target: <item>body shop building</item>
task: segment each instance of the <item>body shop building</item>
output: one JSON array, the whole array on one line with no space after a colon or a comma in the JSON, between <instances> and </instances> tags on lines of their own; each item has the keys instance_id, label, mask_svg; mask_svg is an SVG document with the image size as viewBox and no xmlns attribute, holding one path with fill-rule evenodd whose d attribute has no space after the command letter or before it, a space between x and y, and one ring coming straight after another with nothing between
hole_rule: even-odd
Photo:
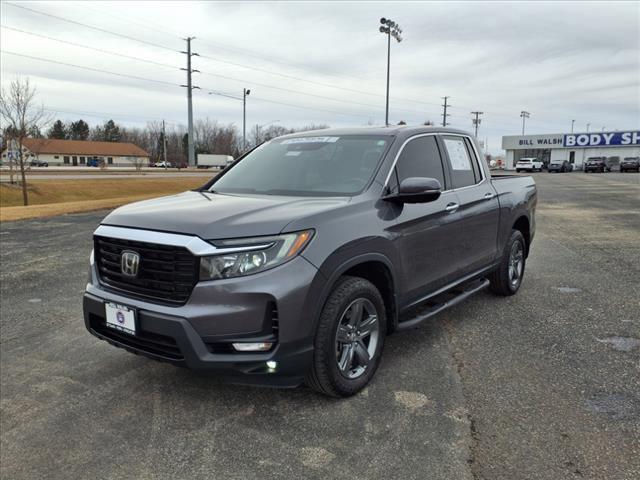
<instances>
[{"instance_id":1,"label":"body shop building","mask_svg":"<svg viewBox=\"0 0 640 480\"><path fill-rule=\"evenodd\" d=\"M553 160L566 160L574 164L574 168L581 169L587 158L592 157L612 157L614 164L618 164L623 158L640 156L640 130L605 132L597 133L580 133L502 136L502 148L506 151L505 168L514 169L517 161L522 158L536 157L546 163Z\"/></svg>"}]
</instances>

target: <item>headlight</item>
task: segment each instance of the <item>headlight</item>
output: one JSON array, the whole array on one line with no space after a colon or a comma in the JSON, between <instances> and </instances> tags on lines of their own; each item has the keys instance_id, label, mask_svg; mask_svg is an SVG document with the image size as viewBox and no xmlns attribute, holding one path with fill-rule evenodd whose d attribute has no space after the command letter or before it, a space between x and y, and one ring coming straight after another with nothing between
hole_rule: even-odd
<instances>
[{"instance_id":1,"label":"headlight","mask_svg":"<svg viewBox=\"0 0 640 480\"><path fill-rule=\"evenodd\" d=\"M210 280L242 276L257 273L282 264L298 255L309 242L313 235L313 229L300 232L285 234L275 236L215 241L210 242L217 247L227 250L237 248L242 251L223 253L217 255L201 257L200 262L200 280Z\"/></svg>"}]
</instances>

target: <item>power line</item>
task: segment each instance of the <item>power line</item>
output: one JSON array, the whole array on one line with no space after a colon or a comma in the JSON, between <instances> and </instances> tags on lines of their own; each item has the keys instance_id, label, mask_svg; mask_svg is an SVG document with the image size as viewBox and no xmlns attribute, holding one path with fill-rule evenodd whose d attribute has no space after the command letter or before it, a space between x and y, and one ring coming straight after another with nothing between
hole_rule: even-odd
<instances>
[{"instance_id":1,"label":"power line","mask_svg":"<svg viewBox=\"0 0 640 480\"><path fill-rule=\"evenodd\" d=\"M115 72L74 64L52 60L34 56L27 55L0 49L2 53L30 59L67 66L90 71L109 74L111 75L134 79L136 80L152 82L166 85L174 87L180 85L164 81L153 79Z\"/></svg>"},{"instance_id":2,"label":"power line","mask_svg":"<svg viewBox=\"0 0 640 480\"><path fill-rule=\"evenodd\" d=\"M3 5L9 5L13 7L21 9L69 23L77 25L112 35L159 48L179 53L179 50L162 45L133 37L123 34L84 23L62 17L24 6L6 2Z\"/></svg>"},{"instance_id":3,"label":"power line","mask_svg":"<svg viewBox=\"0 0 640 480\"><path fill-rule=\"evenodd\" d=\"M297 90L285 88L257 82L249 82L258 86L286 92L309 96L326 100L363 106L379 109L379 106L361 102L347 101L331 97L309 93ZM9 5L68 22L84 26L88 28L92 28L103 32L115 35L135 41L175 51L172 49L126 35L120 34L103 29L53 15L23 6L7 3ZM245 80L218 74L202 72L202 74L225 79L245 84L247 83ZM424 114L424 112L414 110L397 108L396 110L411 113ZM49 36L37 35L42 37L52 39L55 41L60 41ZM356 92L372 95L368 92L358 91ZM345 90L352 90L339 87L333 87ZM166 64L162 66L174 67ZM113 54L113 52L104 52ZM87 47L81 46L85 48L93 48Z\"/></svg>"},{"instance_id":4,"label":"power line","mask_svg":"<svg viewBox=\"0 0 640 480\"><path fill-rule=\"evenodd\" d=\"M219 58L204 55L201 57L217 62L224 63L270 74L331 88L377 97L382 97L380 95L365 91L306 79L295 76L272 71L258 67L246 65L240 63L223 60ZM5 4L62 21L78 25L105 33L145 44L179 53L178 50L162 45L145 40L87 24L20 5L9 3ZM398 100L435 106L437 104L417 100L393 97L394 100ZM250 52L247 50L241 49L229 46L225 46L229 49ZM264 59L264 55L249 53L253 56ZM295 65L274 61L274 62L292 66ZM38 35L46 38L62 41L42 35ZM416 113L421 113L405 109L404 111ZM30 32L23 31L24 33L37 35ZM210 42L202 41L206 44ZM361 104L367 106L372 105ZM119 17L111 16L115 18Z\"/></svg>"},{"instance_id":5,"label":"power line","mask_svg":"<svg viewBox=\"0 0 640 480\"><path fill-rule=\"evenodd\" d=\"M121 17L110 12L102 9L95 8L95 6L89 6L87 1L84 0L80 2L72 2L77 6L87 9L91 10L101 15L105 15L120 21L124 22L129 23L138 27L146 28L146 29L162 33L163 35L167 35L167 28L153 27L148 19L143 22L134 20L130 18ZM175 35L176 40L182 37Z\"/></svg>"},{"instance_id":6,"label":"power line","mask_svg":"<svg viewBox=\"0 0 640 480\"><path fill-rule=\"evenodd\" d=\"M306 79L301 77L273 71L259 67L251 66L214 57L205 54L201 54L201 58L211 60L215 62L227 64L268 74L311 84L353 93L379 98L384 98L384 95L376 94L360 89L356 89L318 81ZM404 98L396 97L390 97L390 99L435 106L439 106L439 104Z\"/></svg>"},{"instance_id":7,"label":"power line","mask_svg":"<svg viewBox=\"0 0 640 480\"><path fill-rule=\"evenodd\" d=\"M302 91L257 82L244 80L237 78L219 74L215 74L203 71L199 72L204 75L221 78L232 81L244 84L249 84L252 86L259 86L289 93L292 93L341 103L350 104L369 107L377 109L381 109L380 105L377 105L340 99L333 97L309 93ZM396 110L412 113L421 114L425 114L425 112L421 111L397 108Z\"/></svg>"},{"instance_id":8,"label":"power line","mask_svg":"<svg viewBox=\"0 0 640 480\"><path fill-rule=\"evenodd\" d=\"M16 28L4 25L0 25L0 27L6 29L54 41L78 47L96 51L133 60L170 68L180 69L179 67L138 57L128 55L103 49L77 43L52 37L45 35Z\"/></svg>"},{"instance_id":9,"label":"power line","mask_svg":"<svg viewBox=\"0 0 640 480\"><path fill-rule=\"evenodd\" d=\"M282 105L294 108L318 111L337 114L339 115L356 117L369 118L372 116L370 115L360 114L348 113L331 110L313 107L309 107L298 105L286 103L284 102L271 100L259 97L251 96L255 100L271 103Z\"/></svg>"},{"instance_id":10,"label":"power line","mask_svg":"<svg viewBox=\"0 0 640 480\"><path fill-rule=\"evenodd\" d=\"M149 78L136 76L89 67L37 57L4 50L0 50L1 53L44 62L52 63L85 70L128 78L142 81L146 81L174 87L180 86L177 84ZM292 104L259 97L252 97L255 99L265 102L283 105L296 108L334 113L341 115L369 117L369 115L354 114L325 109L321 109L309 106ZM231 96L229 95L220 95L223 96Z\"/></svg>"},{"instance_id":11,"label":"power line","mask_svg":"<svg viewBox=\"0 0 640 480\"><path fill-rule=\"evenodd\" d=\"M55 106L44 107L44 110L53 113L65 113L92 117L105 118L109 117L112 118L124 118L122 119L130 118L144 121L146 122L154 120L163 120L159 117L152 117L132 115L117 113L75 110L70 110L63 108L59 108ZM179 124L167 122L168 125L179 126Z\"/></svg>"}]
</instances>

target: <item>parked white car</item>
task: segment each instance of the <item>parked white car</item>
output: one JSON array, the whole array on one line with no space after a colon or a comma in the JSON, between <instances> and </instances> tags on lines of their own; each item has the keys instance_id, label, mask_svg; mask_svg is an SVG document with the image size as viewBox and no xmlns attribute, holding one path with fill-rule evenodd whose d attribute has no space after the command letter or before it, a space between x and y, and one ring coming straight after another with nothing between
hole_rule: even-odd
<instances>
[{"instance_id":1,"label":"parked white car","mask_svg":"<svg viewBox=\"0 0 640 480\"><path fill-rule=\"evenodd\" d=\"M173 166L170 162L166 161L161 161L157 163L156 162L154 166L158 168L172 168Z\"/></svg>"},{"instance_id":2,"label":"parked white car","mask_svg":"<svg viewBox=\"0 0 640 480\"><path fill-rule=\"evenodd\" d=\"M521 158L516 164L516 171L518 172L523 171L527 171L531 172L536 171L543 171L543 162L535 158Z\"/></svg>"}]
</instances>

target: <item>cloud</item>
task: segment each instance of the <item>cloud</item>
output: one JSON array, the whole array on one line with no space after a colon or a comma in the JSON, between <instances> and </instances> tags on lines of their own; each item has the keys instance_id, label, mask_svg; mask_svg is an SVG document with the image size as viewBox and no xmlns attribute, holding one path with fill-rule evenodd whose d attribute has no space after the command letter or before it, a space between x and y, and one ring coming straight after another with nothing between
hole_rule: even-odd
<instances>
[{"instance_id":1,"label":"cloud","mask_svg":"<svg viewBox=\"0 0 640 480\"><path fill-rule=\"evenodd\" d=\"M123 124L139 124L146 118L186 124L186 91L178 85L185 83L183 37L194 36L193 47L202 57L194 57L194 67L204 72L193 79L203 90L194 92L195 118L211 117L223 122L241 123L242 102L209 94L213 90L241 95L243 87L251 88L247 109L249 125L277 120L293 127L314 122L340 126L383 122L386 73L386 38L378 32L380 16L389 16L402 25L404 41L391 47L391 120L418 123L428 119L441 122L441 96L450 95L452 126L472 130L470 110L484 111L479 136L498 146L502 135L520 132L520 110L531 111L528 132L561 132L569 129L573 118L579 126L590 123L592 129L640 128L640 5L635 2L149 2L112 3L108 2L20 3L25 7L70 20L70 22L4 4L2 22L5 26L154 62L142 62L3 28L0 39L3 50L172 84L168 85L2 54L2 82L17 74L33 76L45 104L56 107L61 117L77 119L75 112L92 112L91 124L112 116ZM245 65L256 69L223 63L219 60ZM83 23L105 30L86 28Z\"/></svg>"}]
</instances>

